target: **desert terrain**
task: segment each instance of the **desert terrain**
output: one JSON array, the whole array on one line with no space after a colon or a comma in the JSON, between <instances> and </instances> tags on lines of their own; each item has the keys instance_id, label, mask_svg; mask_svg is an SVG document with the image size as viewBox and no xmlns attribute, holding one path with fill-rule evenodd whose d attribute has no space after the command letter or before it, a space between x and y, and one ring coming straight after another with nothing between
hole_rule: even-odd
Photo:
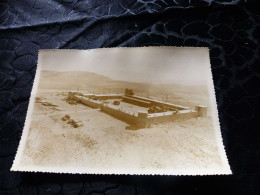
<instances>
[{"instance_id":1,"label":"desert terrain","mask_svg":"<svg viewBox=\"0 0 260 195\"><path fill-rule=\"evenodd\" d=\"M96 109L91 108L81 104L70 104L66 102L67 93L71 90L90 92L122 93L126 87L134 89L140 95L154 97L160 99L166 98L167 94L167 101L186 106L193 106L200 104L208 106L209 102L206 86L157 85L146 83L133 83L114 80L94 73L84 72L62 72L42 71L39 86L34 105L31 121L26 144L23 153L20 165L26 167L34 166L49 167L75 167L91 169L108 169L116 172L124 169L133 170L149 169L160 170L189 169L208 169L219 170L223 166L219 150L218 149L210 112L207 118L197 118L153 125L153 127L136 130L126 130L126 123ZM65 115L69 115L73 119L82 121L84 125L81 127L75 128L62 119Z\"/></svg>"}]
</instances>

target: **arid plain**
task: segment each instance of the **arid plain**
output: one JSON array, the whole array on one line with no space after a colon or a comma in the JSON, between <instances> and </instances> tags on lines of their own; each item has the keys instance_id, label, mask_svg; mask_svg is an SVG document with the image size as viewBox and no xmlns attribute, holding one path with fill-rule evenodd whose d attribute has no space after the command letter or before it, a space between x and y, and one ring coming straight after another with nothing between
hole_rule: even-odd
<instances>
[{"instance_id":1,"label":"arid plain","mask_svg":"<svg viewBox=\"0 0 260 195\"><path fill-rule=\"evenodd\" d=\"M88 72L65 72L41 71L40 82L35 101L27 140L20 163L24 167L36 166L47 167L87 167L87 169L97 169L99 168L111 170L117 172L123 169L138 170L158 170L193 169L207 169L220 170L223 166L220 153L218 149L210 112L207 118L195 118L191 119L152 125L153 127L136 130L125 130L128 124L102 112L82 104L69 104L66 100L68 91L75 90L86 92L103 92L122 93L126 87L132 88L141 95L148 95L162 100L167 97L168 101L186 106L194 106L200 104L209 106L209 98L207 92L207 86L156 85L149 83L137 83L114 80L104 76ZM85 126L75 128L61 119L64 115L68 115L73 119L82 121Z\"/></svg>"}]
</instances>

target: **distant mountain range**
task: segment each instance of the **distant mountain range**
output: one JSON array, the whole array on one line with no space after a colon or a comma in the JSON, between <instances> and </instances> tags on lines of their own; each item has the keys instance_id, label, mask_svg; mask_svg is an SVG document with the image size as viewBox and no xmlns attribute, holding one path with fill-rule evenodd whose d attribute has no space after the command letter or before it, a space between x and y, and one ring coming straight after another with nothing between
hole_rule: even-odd
<instances>
[{"instance_id":1,"label":"distant mountain range","mask_svg":"<svg viewBox=\"0 0 260 195\"><path fill-rule=\"evenodd\" d=\"M40 79L39 88L44 89L58 89L75 90L79 90L112 89L123 89L127 87L129 88L133 87L137 90L142 90L145 88L147 88L149 84L142 83L138 83L122 81L114 80L108 77L91 72L83 71L79 71L59 72L44 70L42 70L41 73Z\"/></svg>"},{"instance_id":2,"label":"distant mountain range","mask_svg":"<svg viewBox=\"0 0 260 195\"><path fill-rule=\"evenodd\" d=\"M144 83L140 83L130 82L124 81L114 80L108 77L91 72L83 71L58 72L46 70L41 71L39 87L41 89L47 89L70 90L75 90L92 92L109 93L124 93L124 89L127 88L133 89L137 94L147 96L145 95L156 96L169 96L169 98L173 97L176 99L183 97L196 96L207 96L207 86L191 86L175 84L162 84Z\"/></svg>"}]
</instances>

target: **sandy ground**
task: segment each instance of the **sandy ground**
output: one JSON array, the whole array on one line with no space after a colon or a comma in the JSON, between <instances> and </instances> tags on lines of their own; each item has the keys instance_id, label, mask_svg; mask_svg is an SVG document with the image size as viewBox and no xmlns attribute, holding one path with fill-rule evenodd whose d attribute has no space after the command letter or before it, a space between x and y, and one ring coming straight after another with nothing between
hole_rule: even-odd
<instances>
[{"instance_id":1,"label":"sandy ground","mask_svg":"<svg viewBox=\"0 0 260 195\"><path fill-rule=\"evenodd\" d=\"M98 110L90 108L82 104L70 105L64 99L67 93L62 93L58 90L54 90L47 92L49 90L40 90L36 97L42 97L42 100L57 106L45 106L40 103L35 103L30 127L24 151L20 162L21 166L30 166L39 165L43 167L57 166L66 168L71 167L105 168L113 170L132 169L141 169L148 168L161 170L166 169L183 169L187 168L202 169L217 169L223 166L217 145L212 124L210 117L206 118L196 118L188 120L155 125L150 128L133 131L124 129L129 125L122 121L116 119ZM74 119L83 121L84 126L79 128L75 128L60 119L66 114L68 114Z\"/></svg>"},{"instance_id":2,"label":"sandy ground","mask_svg":"<svg viewBox=\"0 0 260 195\"><path fill-rule=\"evenodd\" d=\"M119 108L123 111L133 114L133 112L136 116L137 115L139 111L148 111L148 108L142 107L128 103L124 102L121 100L116 100L119 101L120 103L120 105L113 105L114 108ZM107 102L109 102L112 106L112 104L115 100L107 100Z\"/></svg>"}]
</instances>

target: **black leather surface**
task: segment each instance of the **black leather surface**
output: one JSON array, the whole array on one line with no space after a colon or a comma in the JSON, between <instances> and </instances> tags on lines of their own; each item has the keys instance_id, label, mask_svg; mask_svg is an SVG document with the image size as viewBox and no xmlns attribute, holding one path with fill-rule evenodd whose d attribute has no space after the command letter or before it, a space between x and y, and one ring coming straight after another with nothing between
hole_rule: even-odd
<instances>
[{"instance_id":1,"label":"black leather surface","mask_svg":"<svg viewBox=\"0 0 260 195\"><path fill-rule=\"evenodd\" d=\"M0 2L0 193L17 194L148 194L205 192L246 193L259 192L258 184L260 177L259 161L260 131L259 113L260 103L260 65L259 61L260 15L258 1L236 0L217 1L207 0L137 0L94 1L60 0L48 1L38 0L9 1L5 0ZM187 46L205 46L210 48L211 62L221 125L221 129L229 161L234 175L228 176L185 177L161 176L108 176L30 173L9 172L10 168L19 143L24 123L36 67L38 49L84 49L105 47L146 46L150 45Z\"/></svg>"}]
</instances>

